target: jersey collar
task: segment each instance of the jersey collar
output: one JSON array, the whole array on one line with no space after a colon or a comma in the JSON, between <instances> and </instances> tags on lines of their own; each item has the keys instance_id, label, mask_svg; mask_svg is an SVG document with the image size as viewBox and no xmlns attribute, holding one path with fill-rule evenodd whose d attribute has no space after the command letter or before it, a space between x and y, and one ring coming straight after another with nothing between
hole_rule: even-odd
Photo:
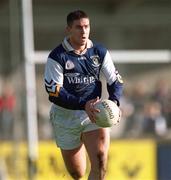
<instances>
[{"instance_id":1,"label":"jersey collar","mask_svg":"<svg viewBox=\"0 0 171 180\"><path fill-rule=\"evenodd\" d=\"M75 51L75 50L68 41L68 39L69 38L65 37L62 43L62 45L66 51ZM91 40L89 38L87 42L87 46L86 50L89 48L93 47L93 44Z\"/></svg>"}]
</instances>

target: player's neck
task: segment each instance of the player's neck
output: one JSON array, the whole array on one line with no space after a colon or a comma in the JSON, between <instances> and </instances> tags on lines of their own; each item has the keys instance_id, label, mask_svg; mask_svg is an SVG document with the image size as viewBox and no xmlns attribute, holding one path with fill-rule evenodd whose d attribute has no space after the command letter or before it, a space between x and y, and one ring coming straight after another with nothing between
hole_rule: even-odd
<instances>
[{"instance_id":1,"label":"player's neck","mask_svg":"<svg viewBox=\"0 0 171 180\"><path fill-rule=\"evenodd\" d=\"M73 40L69 40L69 42L74 49L74 51L76 54L80 54L84 52L87 47L87 44L81 45L77 44L73 42L71 41Z\"/></svg>"},{"instance_id":2,"label":"player's neck","mask_svg":"<svg viewBox=\"0 0 171 180\"><path fill-rule=\"evenodd\" d=\"M74 48L75 50L73 51L77 54L81 54L85 51L86 47L86 45L85 45L83 46L82 46L78 48Z\"/></svg>"}]
</instances>

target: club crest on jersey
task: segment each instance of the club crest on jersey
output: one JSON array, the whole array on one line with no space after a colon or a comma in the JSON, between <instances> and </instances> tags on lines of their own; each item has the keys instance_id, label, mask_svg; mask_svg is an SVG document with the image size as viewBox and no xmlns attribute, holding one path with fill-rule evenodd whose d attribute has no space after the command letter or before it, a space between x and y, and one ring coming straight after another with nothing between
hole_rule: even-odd
<instances>
[{"instance_id":1,"label":"club crest on jersey","mask_svg":"<svg viewBox=\"0 0 171 180\"><path fill-rule=\"evenodd\" d=\"M65 65L65 69L69 70L74 68L75 67L74 63L70 60L67 60L66 64Z\"/></svg>"},{"instance_id":2,"label":"club crest on jersey","mask_svg":"<svg viewBox=\"0 0 171 180\"><path fill-rule=\"evenodd\" d=\"M99 56L97 55L89 57L91 58L93 62L93 66L96 67L98 67L100 64L99 60Z\"/></svg>"}]
</instances>

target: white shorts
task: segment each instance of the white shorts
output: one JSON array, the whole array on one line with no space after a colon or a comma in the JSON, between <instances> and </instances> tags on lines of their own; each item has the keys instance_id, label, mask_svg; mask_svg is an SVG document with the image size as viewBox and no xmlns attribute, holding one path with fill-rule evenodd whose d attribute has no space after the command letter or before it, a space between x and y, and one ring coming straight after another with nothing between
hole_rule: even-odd
<instances>
[{"instance_id":1,"label":"white shorts","mask_svg":"<svg viewBox=\"0 0 171 180\"><path fill-rule=\"evenodd\" d=\"M84 132L93 131L91 130L99 129L100 127L90 121L85 111L83 110L71 110L63 108L59 106L53 104L51 108L50 114L50 118L52 125L55 138L57 146L65 150L73 149L80 146L82 144L81 139L81 134Z\"/></svg>"}]
</instances>

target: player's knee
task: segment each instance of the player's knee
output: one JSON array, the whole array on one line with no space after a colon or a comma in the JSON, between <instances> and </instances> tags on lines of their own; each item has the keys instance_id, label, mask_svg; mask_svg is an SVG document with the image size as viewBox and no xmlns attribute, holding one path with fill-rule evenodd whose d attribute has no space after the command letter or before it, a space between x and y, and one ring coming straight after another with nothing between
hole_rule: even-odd
<instances>
[{"instance_id":1,"label":"player's knee","mask_svg":"<svg viewBox=\"0 0 171 180\"><path fill-rule=\"evenodd\" d=\"M97 153L97 159L98 165L97 163L96 171L97 169L100 173L101 174L105 175L106 171L106 165L107 161L106 154L102 151L101 151Z\"/></svg>"},{"instance_id":2,"label":"player's knee","mask_svg":"<svg viewBox=\"0 0 171 180\"><path fill-rule=\"evenodd\" d=\"M107 160L106 155L103 151L101 151L97 153L97 157L99 168L104 167L106 163Z\"/></svg>"},{"instance_id":3,"label":"player's knee","mask_svg":"<svg viewBox=\"0 0 171 180\"><path fill-rule=\"evenodd\" d=\"M81 171L71 171L70 174L74 180L78 180L82 178L84 176L85 172Z\"/></svg>"}]
</instances>

